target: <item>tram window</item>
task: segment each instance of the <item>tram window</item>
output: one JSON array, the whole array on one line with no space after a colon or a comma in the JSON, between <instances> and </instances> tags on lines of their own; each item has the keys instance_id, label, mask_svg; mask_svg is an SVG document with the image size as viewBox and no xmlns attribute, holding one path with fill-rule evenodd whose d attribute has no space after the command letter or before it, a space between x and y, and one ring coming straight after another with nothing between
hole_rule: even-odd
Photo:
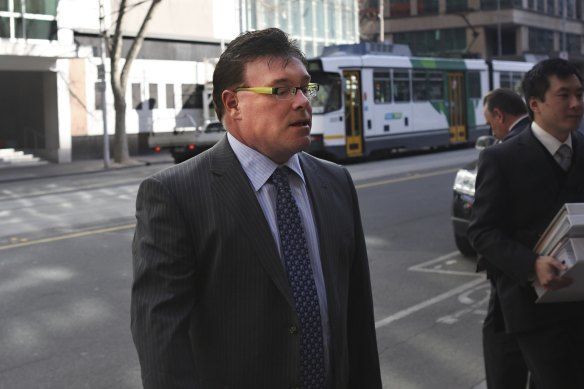
<instances>
[{"instance_id":1,"label":"tram window","mask_svg":"<svg viewBox=\"0 0 584 389\"><path fill-rule=\"evenodd\" d=\"M428 80L429 100L444 100L444 91L443 72L428 72Z\"/></svg>"},{"instance_id":2,"label":"tram window","mask_svg":"<svg viewBox=\"0 0 584 389\"><path fill-rule=\"evenodd\" d=\"M480 73L475 71L473 72L468 72L467 76L468 84L468 94L469 98L473 98L480 99L482 94L481 95Z\"/></svg>"},{"instance_id":3,"label":"tram window","mask_svg":"<svg viewBox=\"0 0 584 389\"><path fill-rule=\"evenodd\" d=\"M391 83L389 70L384 72L374 72L374 76L373 80L374 86L374 103L387 103L391 102Z\"/></svg>"},{"instance_id":4,"label":"tram window","mask_svg":"<svg viewBox=\"0 0 584 389\"><path fill-rule=\"evenodd\" d=\"M524 74L517 72L500 72L500 88L507 88L515 91L521 94L521 82Z\"/></svg>"},{"instance_id":5,"label":"tram window","mask_svg":"<svg viewBox=\"0 0 584 389\"><path fill-rule=\"evenodd\" d=\"M413 98L414 101L424 101L429 100L429 97L427 83L427 71L414 71L412 76Z\"/></svg>"},{"instance_id":6,"label":"tram window","mask_svg":"<svg viewBox=\"0 0 584 389\"><path fill-rule=\"evenodd\" d=\"M393 70L393 93L394 101L399 102L403 102L410 101L410 88L409 71L399 71Z\"/></svg>"}]
</instances>

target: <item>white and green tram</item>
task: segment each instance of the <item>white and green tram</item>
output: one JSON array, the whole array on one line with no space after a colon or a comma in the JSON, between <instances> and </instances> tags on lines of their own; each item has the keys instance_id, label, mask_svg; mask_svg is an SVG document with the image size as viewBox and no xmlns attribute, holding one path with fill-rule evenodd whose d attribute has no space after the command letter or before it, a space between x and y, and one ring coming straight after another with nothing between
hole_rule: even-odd
<instances>
[{"instance_id":1,"label":"white and green tram","mask_svg":"<svg viewBox=\"0 0 584 389\"><path fill-rule=\"evenodd\" d=\"M321 85L319 93L312 103L313 111L310 152L328 157L343 159L366 157L379 152L404 149L408 150L452 146L473 142L481 135L489 134L489 128L484 119L482 101L483 96L492 88L505 87L517 90L524 73L532 67L533 63L474 59L420 58L379 54L354 55L343 53L337 53L308 60L308 70L313 81Z\"/></svg>"}]
</instances>

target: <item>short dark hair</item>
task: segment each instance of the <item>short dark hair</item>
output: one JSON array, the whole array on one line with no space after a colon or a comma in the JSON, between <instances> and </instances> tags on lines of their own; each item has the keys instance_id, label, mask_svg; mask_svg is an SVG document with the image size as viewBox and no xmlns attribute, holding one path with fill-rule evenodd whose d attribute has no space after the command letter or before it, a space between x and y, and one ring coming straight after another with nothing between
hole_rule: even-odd
<instances>
[{"instance_id":1,"label":"short dark hair","mask_svg":"<svg viewBox=\"0 0 584 389\"><path fill-rule=\"evenodd\" d=\"M566 79L573 75L577 77L582 85L582 77L577 69L574 65L563 59L559 58L552 58L541 61L537 64L525 74L522 83L522 90L527 106L530 117L533 119L533 113L529 107L529 102L532 97L545 101L545 94L550 87L549 76L555 76L562 80Z\"/></svg>"},{"instance_id":2,"label":"short dark hair","mask_svg":"<svg viewBox=\"0 0 584 389\"><path fill-rule=\"evenodd\" d=\"M521 96L511 89L503 88L498 88L488 93L483 100L483 104L491 114L496 108L502 112L510 115L519 116L527 114L527 109Z\"/></svg>"},{"instance_id":3,"label":"short dark hair","mask_svg":"<svg viewBox=\"0 0 584 389\"><path fill-rule=\"evenodd\" d=\"M289 35L277 28L268 28L261 30L244 32L229 43L227 48L221 55L214 71L213 78L213 101L218 119L222 121L224 112L224 108L221 97L224 90L240 86L243 81L245 65L250 62L262 57L266 57L272 59L282 59L287 60L291 58L297 58L307 67L307 62L306 57L299 47L297 41L289 38Z\"/></svg>"}]
</instances>

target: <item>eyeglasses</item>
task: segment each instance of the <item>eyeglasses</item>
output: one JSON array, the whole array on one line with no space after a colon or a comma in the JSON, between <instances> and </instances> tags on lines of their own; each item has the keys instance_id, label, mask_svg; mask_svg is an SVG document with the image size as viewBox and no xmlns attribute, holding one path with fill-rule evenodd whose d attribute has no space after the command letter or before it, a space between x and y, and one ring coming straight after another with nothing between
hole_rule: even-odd
<instances>
[{"instance_id":1,"label":"eyeglasses","mask_svg":"<svg viewBox=\"0 0 584 389\"><path fill-rule=\"evenodd\" d=\"M293 98L296 94L299 89L305 97L310 100L316 96L319 89L319 84L315 83L310 83L306 86L294 87L242 87L234 89L236 92L247 91L262 94L274 95L278 100L289 100Z\"/></svg>"}]
</instances>

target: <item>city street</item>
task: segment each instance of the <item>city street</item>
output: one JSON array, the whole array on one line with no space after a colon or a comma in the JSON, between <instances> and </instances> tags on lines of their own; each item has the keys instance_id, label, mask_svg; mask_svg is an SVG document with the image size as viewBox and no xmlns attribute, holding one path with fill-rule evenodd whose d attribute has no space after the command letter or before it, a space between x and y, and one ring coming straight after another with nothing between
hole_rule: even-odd
<instances>
[{"instance_id":1,"label":"city street","mask_svg":"<svg viewBox=\"0 0 584 389\"><path fill-rule=\"evenodd\" d=\"M65 176L0 183L0 377L0 389L141 388L139 367L130 332L129 307L131 278L131 242L134 230L134 202L139 182L149 174L172 165L167 163L74 176ZM449 218L453 181L457 168L477 157L478 150L464 149L380 160L347 165L356 184L367 242L373 287L377 333L384 388L399 389L476 389L485 387L480 332L488 297L488 285L483 274L474 274L474 259L462 257L456 250Z\"/></svg>"}]
</instances>

